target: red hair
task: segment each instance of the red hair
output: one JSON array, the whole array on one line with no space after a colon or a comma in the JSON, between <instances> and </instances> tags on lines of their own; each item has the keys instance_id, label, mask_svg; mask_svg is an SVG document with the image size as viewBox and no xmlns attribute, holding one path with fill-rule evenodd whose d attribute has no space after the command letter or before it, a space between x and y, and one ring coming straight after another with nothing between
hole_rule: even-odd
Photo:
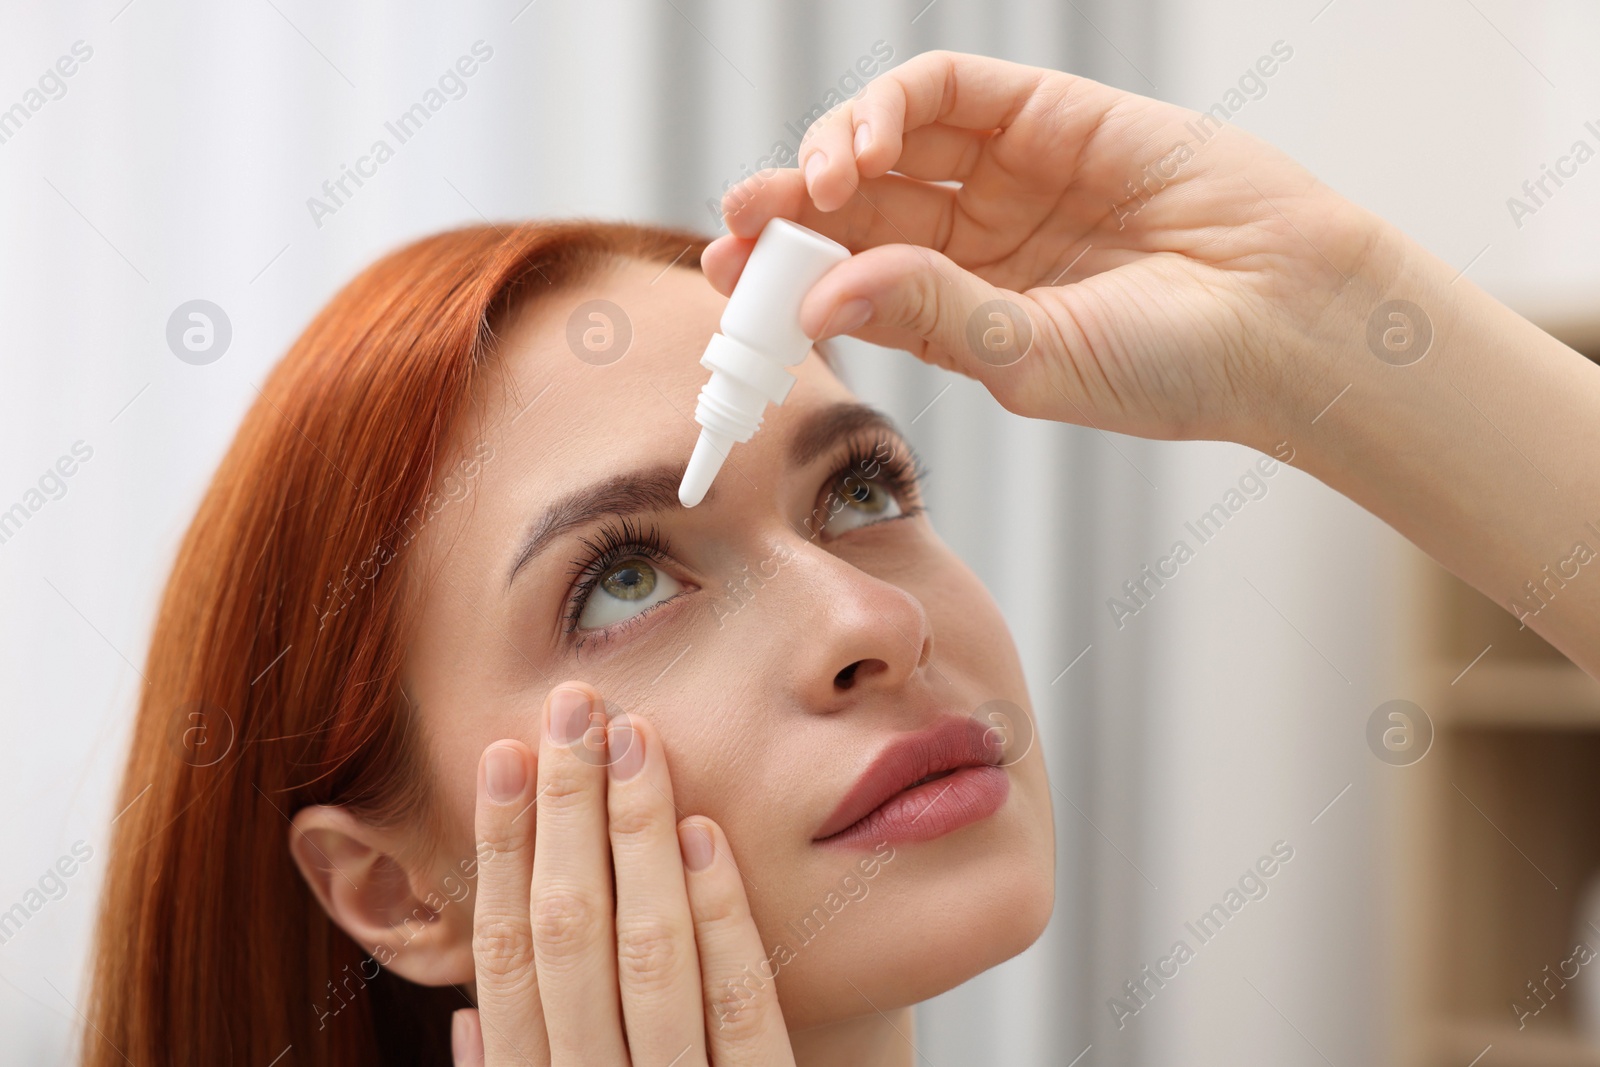
<instances>
[{"instance_id":1,"label":"red hair","mask_svg":"<svg viewBox=\"0 0 1600 1067\"><path fill-rule=\"evenodd\" d=\"M354 278L321 310L270 375L228 450L180 546L157 615L117 810L95 936L84 1054L87 1067L132 1063L269 1064L291 1047L293 1064L449 1063L449 1012L468 1004L459 988L426 988L372 967L365 951L326 916L289 855L288 820L306 804L344 804L381 826L415 824L432 834L431 789L411 707L397 689L413 602L396 565L410 536L401 525L428 501L433 482L447 463L448 431L490 358L497 315L515 302L570 288L625 258L695 268L708 238L685 229L579 220L459 229L425 238L387 255Z\"/></svg>"}]
</instances>

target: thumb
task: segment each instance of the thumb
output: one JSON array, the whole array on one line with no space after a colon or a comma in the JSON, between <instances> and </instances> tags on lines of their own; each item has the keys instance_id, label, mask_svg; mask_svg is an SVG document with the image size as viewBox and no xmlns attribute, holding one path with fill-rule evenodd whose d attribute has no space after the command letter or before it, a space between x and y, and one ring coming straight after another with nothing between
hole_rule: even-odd
<instances>
[{"instance_id":1,"label":"thumb","mask_svg":"<svg viewBox=\"0 0 1600 1067\"><path fill-rule=\"evenodd\" d=\"M905 349L926 362L980 380L1007 409L1023 413L1012 403L1023 403L1040 363L1040 331L1046 324L1043 310L1028 296L993 285L961 267L938 251L910 244L889 244L866 249L828 271L809 291L800 308L800 327L817 340L846 333L875 344Z\"/></svg>"}]
</instances>

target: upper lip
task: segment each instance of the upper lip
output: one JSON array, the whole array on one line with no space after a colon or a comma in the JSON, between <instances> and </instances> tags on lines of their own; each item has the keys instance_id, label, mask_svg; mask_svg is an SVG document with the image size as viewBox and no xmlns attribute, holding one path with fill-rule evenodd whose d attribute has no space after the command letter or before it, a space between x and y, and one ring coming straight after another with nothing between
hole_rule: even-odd
<instances>
[{"instance_id":1,"label":"upper lip","mask_svg":"<svg viewBox=\"0 0 1600 1067\"><path fill-rule=\"evenodd\" d=\"M846 829L873 811L890 798L928 775L969 766L998 765L1003 757L1003 749L989 740L989 728L975 718L948 714L936 725L918 732L902 735L883 749L857 780L813 837L820 840Z\"/></svg>"}]
</instances>

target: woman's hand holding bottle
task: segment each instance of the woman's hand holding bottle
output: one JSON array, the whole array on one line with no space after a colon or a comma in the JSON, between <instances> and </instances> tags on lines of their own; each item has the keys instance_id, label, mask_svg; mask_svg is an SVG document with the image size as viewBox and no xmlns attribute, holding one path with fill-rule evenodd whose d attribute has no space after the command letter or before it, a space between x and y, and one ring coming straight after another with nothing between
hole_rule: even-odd
<instances>
[{"instance_id":1,"label":"woman's hand holding bottle","mask_svg":"<svg viewBox=\"0 0 1600 1067\"><path fill-rule=\"evenodd\" d=\"M728 234L709 244L700 262L713 287L730 294L763 224L774 215L789 218L845 244L855 255L823 276L801 305L802 326L815 338L848 333L977 379L1012 413L1155 438L1231 440L1292 461L1377 515L1600 678L1600 562L1600 446L1600 368L1479 290L1471 280L1379 217L1339 196L1279 150L1223 121L1069 74L981 56L939 51L914 56L811 124L796 167L753 174L722 198Z\"/></svg>"}]
</instances>

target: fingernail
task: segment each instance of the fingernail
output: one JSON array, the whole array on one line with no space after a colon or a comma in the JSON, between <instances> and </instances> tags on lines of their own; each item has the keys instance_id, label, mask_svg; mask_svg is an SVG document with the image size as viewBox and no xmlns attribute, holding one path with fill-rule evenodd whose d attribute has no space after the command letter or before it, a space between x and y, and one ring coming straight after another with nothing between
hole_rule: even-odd
<instances>
[{"instance_id":1,"label":"fingernail","mask_svg":"<svg viewBox=\"0 0 1600 1067\"><path fill-rule=\"evenodd\" d=\"M644 736L632 727L627 713L621 713L610 722L608 733L608 750L611 759L610 772L614 780L625 781L635 776L642 769L645 759Z\"/></svg>"},{"instance_id":2,"label":"fingernail","mask_svg":"<svg viewBox=\"0 0 1600 1067\"><path fill-rule=\"evenodd\" d=\"M466 1021L463 1008L452 1013L451 1020L451 1034L452 1058L455 1063L466 1063L468 1054Z\"/></svg>"},{"instance_id":3,"label":"fingernail","mask_svg":"<svg viewBox=\"0 0 1600 1067\"><path fill-rule=\"evenodd\" d=\"M713 845L708 831L699 823L692 823L685 826L680 826L679 834L687 869L698 872L710 865L713 857Z\"/></svg>"},{"instance_id":4,"label":"fingernail","mask_svg":"<svg viewBox=\"0 0 1600 1067\"><path fill-rule=\"evenodd\" d=\"M854 139L854 152L859 157L871 143L872 137L870 125L864 122L857 126Z\"/></svg>"},{"instance_id":5,"label":"fingernail","mask_svg":"<svg viewBox=\"0 0 1600 1067\"><path fill-rule=\"evenodd\" d=\"M567 687L556 689L550 699L549 737L557 744L569 744L581 738L588 725L589 697L586 691Z\"/></svg>"},{"instance_id":6,"label":"fingernail","mask_svg":"<svg viewBox=\"0 0 1600 1067\"><path fill-rule=\"evenodd\" d=\"M486 785L490 798L498 803L507 803L520 797L526 785L526 766L519 752L507 745L495 745L488 750L485 769Z\"/></svg>"},{"instance_id":7,"label":"fingernail","mask_svg":"<svg viewBox=\"0 0 1600 1067\"><path fill-rule=\"evenodd\" d=\"M822 152L818 151L813 153L806 163L804 173L805 181L808 189L813 189L816 177L827 164L827 156Z\"/></svg>"},{"instance_id":8,"label":"fingernail","mask_svg":"<svg viewBox=\"0 0 1600 1067\"><path fill-rule=\"evenodd\" d=\"M867 323L871 317L873 308L869 300L863 299L855 299L836 308L823 330L814 341L846 333L859 328Z\"/></svg>"}]
</instances>

